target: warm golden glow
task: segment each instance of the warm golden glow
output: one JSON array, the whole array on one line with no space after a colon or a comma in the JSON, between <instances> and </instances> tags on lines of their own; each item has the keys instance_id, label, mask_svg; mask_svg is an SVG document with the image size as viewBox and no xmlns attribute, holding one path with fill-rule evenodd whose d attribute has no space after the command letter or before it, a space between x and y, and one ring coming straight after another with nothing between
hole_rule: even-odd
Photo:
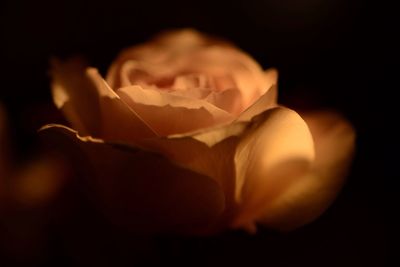
<instances>
[{"instance_id":1,"label":"warm golden glow","mask_svg":"<svg viewBox=\"0 0 400 267\"><path fill-rule=\"evenodd\" d=\"M112 220L137 232L181 231L192 233L212 232L228 227L245 229L254 233L257 222L278 229L293 229L313 220L327 208L341 188L354 146L354 131L345 120L331 113L321 112L301 114L277 104L277 71L273 69L264 71L254 59L228 42L201 34L191 29L166 33L149 42L124 50L112 64L105 80L95 68L88 68L78 61L54 62L52 71L54 100L71 124L72 128L60 125L53 125L42 128L41 134L66 145L62 146L66 155L77 149L87 156L87 161L75 163L82 169L93 166L90 183L99 197L98 201L104 213ZM33 185L20 188L35 188L35 182L28 180ZM50 183L40 188L51 188Z\"/></svg>"}]
</instances>

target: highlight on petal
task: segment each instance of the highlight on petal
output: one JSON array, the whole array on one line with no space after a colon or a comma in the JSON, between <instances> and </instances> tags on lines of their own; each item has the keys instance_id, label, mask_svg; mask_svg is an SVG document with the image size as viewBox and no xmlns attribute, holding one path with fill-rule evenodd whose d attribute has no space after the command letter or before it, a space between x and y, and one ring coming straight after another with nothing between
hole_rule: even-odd
<instances>
[{"instance_id":1,"label":"highlight on petal","mask_svg":"<svg viewBox=\"0 0 400 267\"><path fill-rule=\"evenodd\" d=\"M343 185L352 159L355 146L355 131L347 121L337 114L327 111L321 112L311 112L302 114L303 119L306 121L313 137L316 155L315 160L307 173L296 177L286 187L281 193L264 206L262 216L257 220L262 224L278 229L285 230L289 230L303 225L310 222L319 216L326 210L336 197Z\"/></svg>"},{"instance_id":2,"label":"highlight on petal","mask_svg":"<svg viewBox=\"0 0 400 267\"><path fill-rule=\"evenodd\" d=\"M224 209L224 195L219 185L212 179L206 176L178 166L160 155L129 146L106 143L102 140L79 136L76 131L60 125L51 125L43 128L40 132L47 142L55 142L65 155L70 156L70 160L76 165L78 170L89 170L83 175L87 182L94 201L102 212L113 222L140 234L166 232L200 233L210 225L215 222Z\"/></svg>"},{"instance_id":3,"label":"highlight on petal","mask_svg":"<svg viewBox=\"0 0 400 267\"><path fill-rule=\"evenodd\" d=\"M239 204L237 216L232 223L232 227L252 228L256 220L265 209L266 205L275 198L279 196L282 192L291 182L293 178L308 171L314 159L314 149L312 137L306 124L302 118L295 112L286 108L280 107L268 110L253 119L253 128L249 130L242 138L237 148L235 157L236 175L236 190L235 195Z\"/></svg>"},{"instance_id":4,"label":"highlight on petal","mask_svg":"<svg viewBox=\"0 0 400 267\"><path fill-rule=\"evenodd\" d=\"M150 125L158 135L164 136L172 134L183 133L193 131L198 129L205 128L228 122L233 120L233 116L223 110L216 107L205 101L187 98L163 92L159 90L143 89L139 86L132 86L118 89L117 93L125 103Z\"/></svg>"},{"instance_id":5,"label":"highlight on petal","mask_svg":"<svg viewBox=\"0 0 400 267\"><path fill-rule=\"evenodd\" d=\"M86 68L82 62L77 60L71 60L64 63L54 59L51 73L53 78L52 89L54 102L60 110L61 109L68 120L77 131L82 135L101 136L108 139L133 142L139 138L155 136L154 131L132 110L119 98L100 76L95 68Z\"/></svg>"}]
</instances>

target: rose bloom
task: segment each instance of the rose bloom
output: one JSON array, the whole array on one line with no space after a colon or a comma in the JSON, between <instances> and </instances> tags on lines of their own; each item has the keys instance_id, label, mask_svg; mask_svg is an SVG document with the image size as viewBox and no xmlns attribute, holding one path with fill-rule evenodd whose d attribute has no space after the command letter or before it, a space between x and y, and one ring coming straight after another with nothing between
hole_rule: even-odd
<instances>
[{"instance_id":1,"label":"rose bloom","mask_svg":"<svg viewBox=\"0 0 400 267\"><path fill-rule=\"evenodd\" d=\"M56 59L52 63L52 91L54 102L71 124L71 128L61 125L46 125L40 132L69 155L84 170L94 201L111 220L138 233L176 232L185 233L211 233L228 228L241 229L254 233L257 224L281 230L290 230L310 222L320 215L332 202L342 186L354 146L354 132L351 126L339 116L330 112L314 112L301 115L290 109L277 104L277 71L273 69L264 71L254 59L230 43L188 29L164 33L149 42L124 50L111 65L105 79L94 69L75 59L62 62Z\"/></svg>"}]
</instances>

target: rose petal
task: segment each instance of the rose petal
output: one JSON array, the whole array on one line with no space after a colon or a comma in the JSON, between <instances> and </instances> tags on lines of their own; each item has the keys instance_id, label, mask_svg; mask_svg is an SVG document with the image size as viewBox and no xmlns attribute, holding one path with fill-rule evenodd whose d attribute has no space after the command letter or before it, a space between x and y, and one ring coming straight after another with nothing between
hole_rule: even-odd
<instances>
[{"instance_id":1,"label":"rose petal","mask_svg":"<svg viewBox=\"0 0 400 267\"><path fill-rule=\"evenodd\" d=\"M277 87L278 86L274 85L254 103L248 108L240 114L236 120L237 121L249 121L254 117L259 114L269 109L273 108L277 106Z\"/></svg>"},{"instance_id":2,"label":"rose petal","mask_svg":"<svg viewBox=\"0 0 400 267\"><path fill-rule=\"evenodd\" d=\"M225 209L219 220L210 228L210 231L217 231L225 228L228 223L231 219L236 207L236 203L234 195L236 186L234 160L236 147L240 140L240 136L250 127L250 123L246 122L238 122L236 123L222 126L191 133L170 136L162 138L155 138L143 140L140 145L148 149L162 154L173 161L184 167L212 178L219 184L223 191L225 196Z\"/></svg>"},{"instance_id":3,"label":"rose petal","mask_svg":"<svg viewBox=\"0 0 400 267\"><path fill-rule=\"evenodd\" d=\"M251 105L258 97L262 95L275 83L277 78L276 70L269 70L264 73L259 64L247 54L239 50L229 43L200 34L192 30L185 30L183 31L174 31L161 35L152 41L142 45L132 47L122 52L113 63L107 75L107 82L114 88L118 88L129 85L142 85L139 80L144 79L145 83L150 78L161 78L165 77L169 79L172 86L174 77L181 76L182 73L203 74L214 78L217 91L236 88L241 91L244 108ZM164 73L160 76L153 71L156 69L165 71L169 74ZM130 61L135 62L136 67L129 66Z\"/></svg>"},{"instance_id":4,"label":"rose petal","mask_svg":"<svg viewBox=\"0 0 400 267\"><path fill-rule=\"evenodd\" d=\"M211 178L177 166L162 156L132 147L107 143L101 140L88 137L81 137L73 130L61 125L51 125L43 128L40 132L47 142L55 142L59 148L77 164L77 169L90 171L86 175L90 189L89 193L94 193L94 199L104 213L114 222L128 227L136 233L181 232L199 231L215 221L224 209L224 195L217 183Z\"/></svg>"},{"instance_id":5,"label":"rose petal","mask_svg":"<svg viewBox=\"0 0 400 267\"><path fill-rule=\"evenodd\" d=\"M251 104L271 86L267 81L262 70L261 66L248 55L241 51L234 48L215 46L210 46L212 47L202 49L186 56L185 66L184 68L196 73L204 73L211 76L227 77L231 77L237 89L241 91L243 99L243 105L247 106ZM227 83L232 85L232 82ZM230 89L229 87L223 89Z\"/></svg>"},{"instance_id":6,"label":"rose petal","mask_svg":"<svg viewBox=\"0 0 400 267\"><path fill-rule=\"evenodd\" d=\"M139 116L145 120L156 133L162 136L193 131L197 129L205 128L231 121L234 119L229 113L216 107L205 101L182 97L157 90L147 89L143 89L139 86L132 86L118 89L117 93L125 103L127 103Z\"/></svg>"},{"instance_id":7,"label":"rose petal","mask_svg":"<svg viewBox=\"0 0 400 267\"><path fill-rule=\"evenodd\" d=\"M273 85L277 85L278 83L278 73L277 69L274 68L270 68L264 71L265 87L260 89L265 90L260 93L260 95L262 95L266 93ZM277 95L275 95L275 102L277 99Z\"/></svg>"},{"instance_id":8,"label":"rose petal","mask_svg":"<svg viewBox=\"0 0 400 267\"><path fill-rule=\"evenodd\" d=\"M240 204L238 214L232 225L234 227L253 228L254 222L270 201L281 194L282 188L285 188L290 181L290 177L299 175L307 171L314 158L314 152L313 141L309 130L303 119L295 112L287 108L279 107L267 111L254 118L253 129L249 130L245 136L243 136L237 148L235 157L236 171L236 199Z\"/></svg>"},{"instance_id":9,"label":"rose petal","mask_svg":"<svg viewBox=\"0 0 400 267\"><path fill-rule=\"evenodd\" d=\"M101 136L108 139L133 142L138 139L145 137L156 136L153 130L112 91L98 73L97 70L92 68L86 69L80 61L73 60L63 63L54 59L52 66L52 72L53 81L52 86L53 98L57 107L61 109L66 117L75 129L82 135Z\"/></svg>"},{"instance_id":10,"label":"rose petal","mask_svg":"<svg viewBox=\"0 0 400 267\"><path fill-rule=\"evenodd\" d=\"M312 221L326 210L326 209L333 201L343 185L354 151L355 131L349 123L338 115L331 112L315 112L302 114L302 116L308 125L312 134L315 145L316 153L316 158L310 170L307 174L294 178L291 183L287 185L285 189L271 201L265 205L261 216L258 221L268 226L283 230L289 230L300 226Z\"/></svg>"},{"instance_id":11,"label":"rose petal","mask_svg":"<svg viewBox=\"0 0 400 267\"><path fill-rule=\"evenodd\" d=\"M229 89L221 92L211 92L205 99L205 100L214 105L236 116L240 114L241 111L242 113L243 108L243 104L241 91L236 89Z\"/></svg>"},{"instance_id":12,"label":"rose petal","mask_svg":"<svg viewBox=\"0 0 400 267\"><path fill-rule=\"evenodd\" d=\"M54 59L51 62L52 90L53 100L56 106L63 111L64 115L72 125L76 129L83 135L100 135L100 108L98 102L98 93L96 89L92 84L85 74L86 65L82 60L75 58L64 62Z\"/></svg>"}]
</instances>

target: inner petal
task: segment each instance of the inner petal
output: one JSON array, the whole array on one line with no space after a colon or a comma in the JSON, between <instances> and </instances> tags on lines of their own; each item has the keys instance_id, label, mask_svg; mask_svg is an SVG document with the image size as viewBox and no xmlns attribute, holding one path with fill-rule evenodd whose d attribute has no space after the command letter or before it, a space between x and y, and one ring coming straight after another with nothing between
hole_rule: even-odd
<instances>
[{"instance_id":1,"label":"inner petal","mask_svg":"<svg viewBox=\"0 0 400 267\"><path fill-rule=\"evenodd\" d=\"M192 88L210 88L212 87L212 83L210 77L206 76L208 75L203 74L189 73L191 74L180 75L175 78L174 83L172 86L175 90L188 90Z\"/></svg>"}]
</instances>

